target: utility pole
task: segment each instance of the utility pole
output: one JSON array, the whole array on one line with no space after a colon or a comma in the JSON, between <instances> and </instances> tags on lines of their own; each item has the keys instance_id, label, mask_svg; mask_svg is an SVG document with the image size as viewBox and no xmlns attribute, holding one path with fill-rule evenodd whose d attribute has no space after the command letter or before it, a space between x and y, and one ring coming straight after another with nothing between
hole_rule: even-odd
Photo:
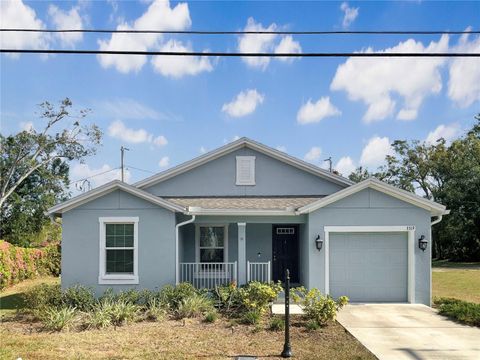
<instances>
[{"instance_id":1,"label":"utility pole","mask_svg":"<svg viewBox=\"0 0 480 360\"><path fill-rule=\"evenodd\" d=\"M121 177L121 181L124 182L124 152L125 150L129 151L129 149L123 146L121 146Z\"/></svg>"},{"instance_id":2,"label":"utility pole","mask_svg":"<svg viewBox=\"0 0 480 360\"><path fill-rule=\"evenodd\" d=\"M324 160L324 161L328 161L329 163L329 171L332 172L332 160L331 155L329 158L325 159Z\"/></svg>"}]
</instances>

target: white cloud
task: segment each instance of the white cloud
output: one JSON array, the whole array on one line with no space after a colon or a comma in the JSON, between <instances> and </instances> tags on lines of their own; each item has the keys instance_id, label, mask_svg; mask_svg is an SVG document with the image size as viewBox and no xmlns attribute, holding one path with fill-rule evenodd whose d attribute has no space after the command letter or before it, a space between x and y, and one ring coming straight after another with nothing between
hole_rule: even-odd
<instances>
[{"instance_id":1,"label":"white cloud","mask_svg":"<svg viewBox=\"0 0 480 360\"><path fill-rule=\"evenodd\" d=\"M355 171L356 167L352 159L348 156L345 156L341 158L340 159L334 167L334 169L344 176L347 177L353 172Z\"/></svg>"},{"instance_id":2,"label":"white cloud","mask_svg":"<svg viewBox=\"0 0 480 360\"><path fill-rule=\"evenodd\" d=\"M366 167L375 168L383 164L385 160L386 155L393 155L394 153L391 147L391 143L388 137L383 137L373 136L368 142L364 148L363 148L360 160L360 165Z\"/></svg>"},{"instance_id":3,"label":"white cloud","mask_svg":"<svg viewBox=\"0 0 480 360\"><path fill-rule=\"evenodd\" d=\"M442 81L439 69L445 64L445 58L371 58L365 59L352 57L338 67L333 80L330 86L332 90L342 90L346 92L351 100L357 101L361 100L369 107L363 117L365 122L378 121L394 114L397 102L391 97L395 94L403 98L403 105L396 117L401 120L412 120L416 118L420 107L426 96L439 93L442 88ZM448 52L448 36L442 36L438 42L432 42L427 46L412 39L400 43L394 47L379 51L399 53L406 52ZM374 52L373 48L368 48L365 52Z\"/></svg>"},{"instance_id":4,"label":"white cloud","mask_svg":"<svg viewBox=\"0 0 480 360\"><path fill-rule=\"evenodd\" d=\"M280 145L276 147L277 150L283 152L287 152L287 150L286 146L282 145Z\"/></svg>"},{"instance_id":5,"label":"white cloud","mask_svg":"<svg viewBox=\"0 0 480 360\"><path fill-rule=\"evenodd\" d=\"M478 58L454 58L451 63L449 69L448 97L461 107L467 107L477 101L480 101L480 64ZM480 35L471 41L468 41L468 34L464 34L460 39L459 44L454 49L454 51L468 53L475 52L480 53ZM467 28L467 30L471 30L471 28Z\"/></svg>"},{"instance_id":6,"label":"white cloud","mask_svg":"<svg viewBox=\"0 0 480 360\"><path fill-rule=\"evenodd\" d=\"M227 113L230 117L242 117L248 115L252 113L256 110L257 106L263 103L264 99L264 94L258 93L256 89L248 89L248 90L240 92L231 102L227 103L222 106L222 111Z\"/></svg>"},{"instance_id":7,"label":"white cloud","mask_svg":"<svg viewBox=\"0 0 480 360\"><path fill-rule=\"evenodd\" d=\"M166 77L179 78L188 75L196 75L205 71L209 72L213 70L213 67L208 57L178 56L154 56L151 61L155 71ZM168 42L160 47L160 51L171 52L188 52L193 50L190 45L186 46L181 43L181 41L169 40Z\"/></svg>"},{"instance_id":8,"label":"white cloud","mask_svg":"<svg viewBox=\"0 0 480 360\"><path fill-rule=\"evenodd\" d=\"M359 13L359 8L354 8L349 6L347 2L343 2L340 7L340 8L344 13L344 15L342 25L344 28L348 28L351 23L356 19Z\"/></svg>"},{"instance_id":9,"label":"white cloud","mask_svg":"<svg viewBox=\"0 0 480 360\"><path fill-rule=\"evenodd\" d=\"M161 135L156 137L144 129L133 129L126 127L124 123L119 120L115 120L117 121L112 122L108 128L108 135L114 138L122 140L129 143L152 143L160 147L166 145L168 142L166 138Z\"/></svg>"},{"instance_id":10,"label":"white cloud","mask_svg":"<svg viewBox=\"0 0 480 360\"><path fill-rule=\"evenodd\" d=\"M38 29L42 29L46 28L45 24L38 18L34 9L23 3L24 2L19 0L17 1L0 1L1 25L2 28L17 28ZM0 35L0 43L2 48L19 49L23 48L36 49L47 49L49 46L50 37L47 33L23 32L2 32ZM9 54L7 55L13 58L18 58L19 54Z\"/></svg>"},{"instance_id":11,"label":"white cloud","mask_svg":"<svg viewBox=\"0 0 480 360\"><path fill-rule=\"evenodd\" d=\"M144 13L131 24L124 22L117 26L117 30L185 30L191 26L191 22L188 5L185 3L180 3L171 8L169 1L160 0L156 0L149 5L146 12ZM100 50L122 50L145 51L159 46L159 43L162 38L162 34L138 34L116 33L111 35L110 40L98 40ZM113 67L122 73L137 72L143 67L147 60L146 55L99 55L98 59L101 65L105 68Z\"/></svg>"},{"instance_id":12,"label":"white cloud","mask_svg":"<svg viewBox=\"0 0 480 360\"><path fill-rule=\"evenodd\" d=\"M305 154L304 159L310 162L316 162L320 159L322 152L321 148L316 146L314 146Z\"/></svg>"},{"instance_id":13,"label":"white cloud","mask_svg":"<svg viewBox=\"0 0 480 360\"><path fill-rule=\"evenodd\" d=\"M275 53L301 53L302 50L300 45L298 41L293 40L292 36L288 34L288 36L283 37L279 44L277 45L275 49ZM281 61L290 62L294 60L296 58L290 57L279 57L275 59L277 59Z\"/></svg>"},{"instance_id":14,"label":"white cloud","mask_svg":"<svg viewBox=\"0 0 480 360\"><path fill-rule=\"evenodd\" d=\"M99 105L100 111L105 113L109 116L116 118L129 119L133 119L138 120L147 119L158 120L168 118L168 116L157 111L133 99L125 98L120 98L118 99L101 101Z\"/></svg>"},{"instance_id":15,"label":"white cloud","mask_svg":"<svg viewBox=\"0 0 480 360\"><path fill-rule=\"evenodd\" d=\"M78 7L72 7L69 11L65 11L61 9L54 5L49 5L48 12L56 29L84 29L83 20L80 15ZM56 33L55 35L60 41L63 46L69 47L73 48L76 43L82 41L83 37L83 33Z\"/></svg>"},{"instance_id":16,"label":"white cloud","mask_svg":"<svg viewBox=\"0 0 480 360\"><path fill-rule=\"evenodd\" d=\"M461 131L459 124L455 123L448 125L444 125L442 124L429 133L425 140L426 144L434 145L439 138L444 138L448 144L454 139L460 135Z\"/></svg>"},{"instance_id":17,"label":"white cloud","mask_svg":"<svg viewBox=\"0 0 480 360\"><path fill-rule=\"evenodd\" d=\"M78 186L85 186L87 191L90 187L92 188L97 187L111 181L121 179L121 169L113 169L109 164L105 164L98 168L92 168L87 164L75 164L70 171L70 176L72 180L72 189L80 190ZM129 170L125 170L125 182L129 182L131 178L131 174ZM74 182L77 180L84 179L87 178L88 182L84 183L83 181Z\"/></svg>"},{"instance_id":18,"label":"white cloud","mask_svg":"<svg viewBox=\"0 0 480 360\"><path fill-rule=\"evenodd\" d=\"M318 101L313 103L310 98L306 104L302 105L297 114L297 122L301 124L316 123L327 117L336 116L340 115L341 113L330 101L330 97L321 97Z\"/></svg>"},{"instance_id":19,"label":"white cloud","mask_svg":"<svg viewBox=\"0 0 480 360\"><path fill-rule=\"evenodd\" d=\"M239 37L237 51L244 53L255 53L272 52L281 53L292 52L297 53L301 52L301 45L289 35L280 37L278 34L246 34ZM242 57L242 59L248 66L264 70L266 69L270 62L270 57ZM257 23L251 16L247 21L244 31L274 31L278 30L278 26L274 22L267 27L264 27L261 23ZM294 58L280 57L277 60L290 62Z\"/></svg>"},{"instance_id":20,"label":"white cloud","mask_svg":"<svg viewBox=\"0 0 480 360\"><path fill-rule=\"evenodd\" d=\"M160 160L158 164L160 168L164 168L169 166L170 164L170 160L168 156L163 156Z\"/></svg>"},{"instance_id":21,"label":"white cloud","mask_svg":"<svg viewBox=\"0 0 480 360\"><path fill-rule=\"evenodd\" d=\"M19 124L21 131L25 131L30 132L34 130L36 130L35 129L34 125L32 121L28 121L26 122L20 122Z\"/></svg>"}]
</instances>

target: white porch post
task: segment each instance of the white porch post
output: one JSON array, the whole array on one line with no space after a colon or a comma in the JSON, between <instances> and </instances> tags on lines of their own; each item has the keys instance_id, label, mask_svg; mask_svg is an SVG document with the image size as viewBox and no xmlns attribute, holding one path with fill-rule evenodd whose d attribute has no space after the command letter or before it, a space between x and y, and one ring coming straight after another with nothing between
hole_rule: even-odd
<instances>
[{"instance_id":1,"label":"white porch post","mask_svg":"<svg viewBox=\"0 0 480 360\"><path fill-rule=\"evenodd\" d=\"M246 265L246 223L237 223L238 227L238 281L239 285L246 284L246 270L247 272Z\"/></svg>"}]
</instances>

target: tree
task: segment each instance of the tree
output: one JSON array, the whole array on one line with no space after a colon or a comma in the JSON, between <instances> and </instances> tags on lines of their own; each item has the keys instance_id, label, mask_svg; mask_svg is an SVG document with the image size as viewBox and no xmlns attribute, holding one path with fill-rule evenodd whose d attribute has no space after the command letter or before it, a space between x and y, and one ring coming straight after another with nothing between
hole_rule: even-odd
<instances>
[{"instance_id":1,"label":"tree","mask_svg":"<svg viewBox=\"0 0 480 360\"><path fill-rule=\"evenodd\" d=\"M449 146L443 138L437 140L436 144L430 144L417 140L410 141L396 140L391 144L395 154L386 156L386 165L380 168L374 173L369 173L366 169L359 168L348 177L357 182L369 177L373 176L403 189L421 194L426 198L442 203L451 211L449 215L444 217L442 222L432 229L434 237L434 256L447 259L480 261L480 114L475 117L477 122L465 135L453 141Z\"/></svg>"},{"instance_id":2,"label":"tree","mask_svg":"<svg viewBox=\"0 0 480 360\"><path fill-rule=\"evenodd\" d=\"M28 245L28 240L22 239L22 235L31 234L40 231L46 220L44 213L47 208L56 202L65 199L67 195L66 190L69 184L68 174L70 161L75 160L83 161L85 157L95 154L96 146L100 144L102 133L96 125L89 126L81 124L90 110L72 111L72 102L66 97L57 107L47 101L40 104L40 118L46 121L43 130L38 132L33 129L6 136L0 134L0 141L2 152L0 163L0 204L2 225L1 230L2 236L9 235L24 245Z\"/></svg>"}]
</instances>

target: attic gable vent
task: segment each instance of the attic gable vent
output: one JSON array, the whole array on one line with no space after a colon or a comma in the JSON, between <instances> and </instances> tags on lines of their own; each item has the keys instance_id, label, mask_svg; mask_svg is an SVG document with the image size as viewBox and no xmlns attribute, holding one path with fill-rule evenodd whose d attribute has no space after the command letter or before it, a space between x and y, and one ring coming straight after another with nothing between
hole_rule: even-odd
<instances>
[{"instance_id":1,"label":"attic gable vent","mask_svg":"<svg viewBox=\"0 0 480 360\"><path fill-rule=\"evenodd\" d=\"M236 185L255 185L255 156L236 156Z\"/></svg>"}]
</instances>

